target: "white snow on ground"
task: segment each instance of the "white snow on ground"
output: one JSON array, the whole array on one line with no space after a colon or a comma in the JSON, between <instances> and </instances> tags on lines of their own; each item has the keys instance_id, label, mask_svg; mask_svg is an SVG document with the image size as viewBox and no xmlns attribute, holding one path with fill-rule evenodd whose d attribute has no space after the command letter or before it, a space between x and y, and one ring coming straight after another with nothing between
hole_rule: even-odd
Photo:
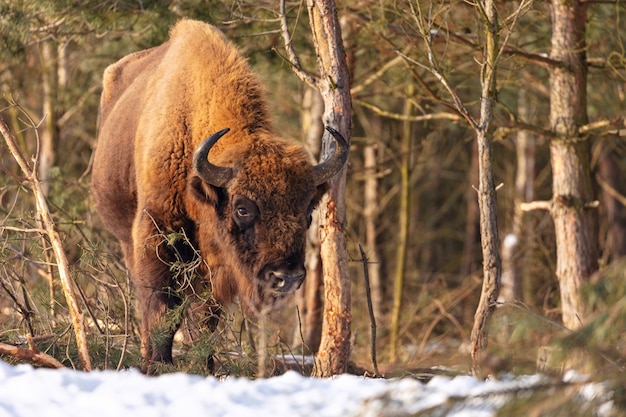
<instances>
[{"instance_id":1,"label":"white snow on ground","mask_svg":"<svg viewBox=\"0 0 626 417\"><path fill-rule=\"evenodd\" d=\"M170 416L234 416L272 417L289 416L341 417L350 416L390 416L407 415L442 405L463 397L461 404L448 412L447 416L468 417L491 417L506 401L506 393L521 387L530 387L546 381L539 375L512 378L508 381L481 381L469 376L446 377L436 376L427 385L411 378L395 379L370 379L352 375L342 375L334 378L322 379L304 377L293 371L277 377L255 380L230 377L222 381L212 377L204 377L177 373L148 378L136 370L122 371L96 371L89 373L66 370L36 369L29 365L12 366L0 361L0 417L32 416L43 417L73 417L124 416L141 417ZM589 383L590 396L599 390Z\"/></svg>"}]
</instances>

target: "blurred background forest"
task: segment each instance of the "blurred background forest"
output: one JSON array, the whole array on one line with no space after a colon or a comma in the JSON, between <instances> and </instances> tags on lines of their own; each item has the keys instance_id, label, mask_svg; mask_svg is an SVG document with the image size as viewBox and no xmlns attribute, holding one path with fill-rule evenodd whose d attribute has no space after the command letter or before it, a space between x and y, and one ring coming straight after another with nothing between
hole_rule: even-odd
<instances>
[{"instance_id":1,"label":"blurred background forest","mask_svg":"<svg viewBox=\"0 0 626 417\"><path fill-rule=\"evenodd\" d=\"M353 298L353 362L369 368L370 328L360 245L366 254L378 331L377 356L388 372L441 365L466 371L469 359L467 348L483 277L477 197L478 156L475 133L456 109L448 92L430 69L434 61L470 112L477 115L480 104L482 44L480 17L473 2L454 0L412 1L338 1L338 10L352 79L353 131L347 181L348 236ZM217 25L237 44L264 82L280 134L307 142L314 154L319 149L321 100L290 71L281 34L278 1L170 0L3 0L0 4L0 110L27 157L38 157L39 171L54 218L61 234L88 321L92 360L98 369L138 365L139 348L133 296L116 241L105 231L91 206L89 190L91 154L95 147L101 76L107 66L129 53L162 43L174 21L187 16ZM489 363L497 370L533 370L540 348L556 343L584 349L603 367L618 369L626 357L624 334L626 282L622 258L626 251L626 151L623 119L626 109L626 4L619 1L587 1L586 35L587 73L586 104L590 167L597 208L598 267L581 292L591 313L578 333L567 332L562 325L554 223L548 210L522 210L520 203L552 199L549 67L552 28L549 1L497 1L502 39L507 38L497 73L497 100L494 111L493 173L497 185L497 214L503 260L503 274L517 284L505 286L492 325ZM28 333L40 349L71 365L76 359L65 302L59 290L48 241L41 235L33 198L5 144L0 143L0 341L16 344ZM319 291L310 272L306 290L290 308L268 324L268 346L278 354L298 357L303 343L314 352L319 321ZM256 326L240 319L235 307L231 319L220 327L220 338L207 334L204 346L210 346L234 374L255 349ZM285 6L294 48L306 70L317 68L304 3L288 1ZM429 16L426 31L420 24L416 4ZM180 369L191 369L193 348L188 348L189 362L179 360ZM425 38L430 42L433 61L429 61Z\"/></svg>"}]
</instances>

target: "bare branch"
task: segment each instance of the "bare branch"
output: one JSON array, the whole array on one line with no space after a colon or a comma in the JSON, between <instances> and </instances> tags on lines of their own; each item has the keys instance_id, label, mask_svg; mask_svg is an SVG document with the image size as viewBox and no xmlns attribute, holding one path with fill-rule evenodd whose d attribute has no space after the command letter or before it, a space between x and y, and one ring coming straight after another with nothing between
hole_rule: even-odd
<instances>
[{"instance_id":1,"label":"bare branch","mask_svg":"<svg viewBox=\"0 0 626 417\"><path fill-rule=\"evenodd\" d=\"M16 232L29 233L37 233L44 234L47 232L43 229L37 228L21 228L9 226L0 226L0 231L7 230Z\"/></svg>"},{"instance_id":2,"label":"bare branch","mask_svg":"<svg viewBox=\"0 0 626 417\"><path fill-rule=\"evenodd\" d=\"M598 175L596 175L596 178L600 187L612 197L618 201L624 206L626 207L626 196L622 195L619 191L614 188L606 181Z\"/></svg>"},{"instance_id":3,"label":"bare branch","mask_svg":"<svg viewBox=\"0 0 626 417\"><path fill-rule=\"evenodd\" d=\"M522 0L513 14L505 19L505 23L511 22L509 26L505 37L498 49L497 54L496 62L499 61L501 55L505 52L512 33L514 28L518 21L519 17L524 9L526 9L532 2L532 0Z\"/></svg>"},{"instance_id":4,"label":"bare branch","mask_svg":"<svg viewBox=\"0 0 626 417\"><path fill-rule=\"evenodd\" d=\"M318 80L306 72L303 68L292 46L292 40L290 32L289 33L287 18L285 10L285 0L280 0L280 14L281 30L284 41L286 53L287 53L287 59L290 64L293 71L300 80L304 82L312 88L319 89L318 84Z\"/></svg>"},{"instance_id":5,"label":"bare branch","mask_svg":"<svg viewBox=\"0 0 626 417\"><path fill-rule=\"evenodd\" d=\"M551 66L561 66L559 62L552 59L546 54L528 52L513 46L503 45L501 53L508 56L516 56L532 62L544 68L547 68ZM449 39L457 43L464 44L475 50L479 50L480 46L478 43L473 41L465 34L446 30L445 28L440 28L437 30L432 32L432 37Z\"/></svg>"},{"instance_id":6,"label":"bare branch","mask_svg":"<svg viewBox=\"0 0 626 417\"><path fill-rule=\"evenodd\" d=\"M363 106L372 110L377 114L384 117L396 120L415 122L420 122L430 120L439 120L443 119L450 120L459 121L463 119L459 114L454 113L442 112L419 115L408 115L390 112L382 109L379 107L367 102L353 98L353 102Z\"/></svg>"},{"instance_id":7,"label":"bare branch","mask_svg":"<svg viewBox=\"0 0 626 417\"><path fill-rule=\"evenodd\" d=\"M578 131L580 135L582 135L598 130L597 134L610 133L614 133L614 129L610 130L607 128L613 128L623 123L624 118L620 117L612 120L602 119L579 127Z\"/></svg>"},{"instance_id":8,"label":"bare branch","mask_svg":"<svg viewBox=\"0 0 626 417\"><path fill-rule=\"evenodd\" d=\"M434 54L432 47L432 31L430 26L426 27L419 1L414 6L411 2L412 15L413 15L427 51L428 60L430 65L427 66L416 61L399 51L395 51L406 59L406 60L425 69L433 74L450 94L457 110L466 120L471 127L476 131L480 129L479 125L469 112L460 98L445 76L439 71L439 67L435 61Z\"/></svg>"},{"instance_id":9,"label":"bare branch","mask_svg":"<svg viewBox=\"0 0 626 417\"><path fill-rule=\"evenodd\" d=\"M34 363L50 368L66 368L63 364L53 357L43 352L31 349L27 349L0 342L0 354L9 355L19 359Z\"/></svg>"},{"instance_id":10,"label":"bare branch","mask_svg":"<svg viewBox=\"0 0 626 417\"><path fill-rule=\"evenodd\" d=\"M527 212L535 210L546 210L550 211L552 206L552 201L534 201L532 202L524 202L520 203L519 207L523 212Z\"/></svg>"},{"instance_id":11,"label":"bare branch","mask_svg":"<svg viewBox=\"0 0 626 417\"><path fill-rule=\"evenodd\" d=\"M398 56L393 59L389 61L378 70L365 79L365 80L358 85L351 88L351 93L353 96L357 94L381 77L390 69L399 63L404 61L403 57Z\"/></svg>"},{"instance_id":12,"label":"bare branch","mask_svg":"<svg viewBox=\"0 0 626 417\"><path fill-rule=\"evenodd\" d=\"M478 129L480 128L478 124L471 115L456 92L452 87L445 76L438 71L433 59L430 66L427 66L411 58L402 52L397 50L396 53L408 61L431 72L440 82L452 97L454 104L454 106L473 129ZM430 45L425 39L425 42L430 50ZM432 56L432 50L429 53L429 60Z\"/></svg>"},{"instance_id":13,"label":"bare branch","mask_svg":"<svg viewBox=\"0 0 626 417\"><path fill-rule=\"evenodd\" d=\"M542 129L534 125L526 123L519 121L514 121L513 123L505 126L498 126L493 136L497 139L503 139L507 134L515 133L521 131L526 131L538 136L549 139L554 139L558 137L553 131L549 130Z\"/></svg>"}]
</instances>

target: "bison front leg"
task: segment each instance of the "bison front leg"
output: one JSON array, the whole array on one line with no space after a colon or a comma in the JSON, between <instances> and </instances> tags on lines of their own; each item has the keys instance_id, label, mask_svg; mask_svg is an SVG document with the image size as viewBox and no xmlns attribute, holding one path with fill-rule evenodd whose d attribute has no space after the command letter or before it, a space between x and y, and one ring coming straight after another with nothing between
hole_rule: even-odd
<instances>
[{"instance_id":1,"label":"bison front leg","mask_svg":"<svg viewBox=\"0 0 626 417\"><path fill-rule=\"evenodd\" d=\"M205 298L201 296L207 293L194 292L187 295L189 303L182 326L183 342L188 348L197 347L201 348L196 350L197 359L202 359L201 352L205 352L205 364L206 368L210 373L214 373L214 358L215 346L211 335L215 332L219 323L221 312L221 308L212 297Z\"/></svg>"},{"instance_id":2,"label":"bison front leg","mask_svg":"<svg viewBox=\"0 0 626 417\"><path fill-rule=\"evenodd\" d=\"M141 339L142 371L148 374L154 374L157 363L172 363L172 348L174 336L181 322L181 314L179 306L180 299L165 289L144 287L138 290L138 296L142 315L141 328Z\"/></svg>"},{"instance_id":3,"label":"bison front leg","mask_svg":"<svg viewBox=\"0 0 626 417\"><path fill-rule=\"evenodd\" d=\"M179 327L182 319L181 296L175 289L169 263L170 255L164 246L162 237L149 221L135 228L134 240L142 244L135 244L133 257L134 263L131 274L134 282L141 314L141 339L142 371L149 374L154 374L157 363L172 363L172 347L174 335Z\"/></svg>"}]
</instances>

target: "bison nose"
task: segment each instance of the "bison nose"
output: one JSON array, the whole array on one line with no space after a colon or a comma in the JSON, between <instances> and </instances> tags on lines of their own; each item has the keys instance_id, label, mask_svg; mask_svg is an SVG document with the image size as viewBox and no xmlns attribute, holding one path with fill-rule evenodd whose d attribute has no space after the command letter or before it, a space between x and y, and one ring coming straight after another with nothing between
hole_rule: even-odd
<instances>
[{"instance_id":1,"label":"bison nose","mask_svg":"<svg viewBox=\"0 0 626 417\"><path fill-rule=\"evenodd\" d=\"M305 271L300 271L292 272L288 273L276 271L273 271L269 273L271 279L272 285L274 289L280 292L289 292L298 289L301 285L305 278Z\"/></svg>"}]
</instances>

